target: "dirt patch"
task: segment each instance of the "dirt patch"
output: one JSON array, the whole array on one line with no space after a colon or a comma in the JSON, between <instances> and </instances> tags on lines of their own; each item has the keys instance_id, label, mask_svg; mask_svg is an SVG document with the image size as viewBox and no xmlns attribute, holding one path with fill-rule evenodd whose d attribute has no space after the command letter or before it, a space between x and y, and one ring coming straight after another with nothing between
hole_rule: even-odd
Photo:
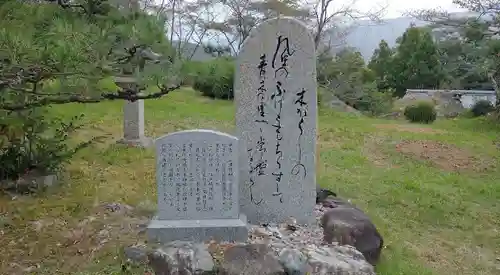
<instances>
[{"instance_id":1,"label":"dirt patch","mask_svg":"<svg viewBox=\"0 0 500 275\"><path fill-rule=\"evenodd\" d=\"M417 157L418 159L430 161L442 169L449 171L471 170L478 171L483 171L491 167L493 161L482 158L478 158L466 150L447 144L441 143L434 141L429 141L405 140L396 145L396 150L401 153Z\"/></svg>"},{"instance_id":2,"label":"dirt patch","mask_svg":"<svg viewBox=\"0 0 500 275\"><path fill-rule=\"evenodd\" d=\"M391 124L377 124L376 123L375 128L380 129L393 129L397 131L406 132L418 133L433 134L443 134L447 131L435 129L427 127L415 126L411 125Z\"/></svg>"},{"instance_id":3,"label":"dirt patch","mask_svg":"<svg viewBox=\"0 0 500 275\"><path fill-rule=\"evenodd\" d=\"M362 150L363 153L369 161L373 163L376 167L383 168L398 168L391 161L389 156L383 153L381 149L380 149L385 140L381 137L372 137L365 141L364 146Z\"/></svg>"}]
</instances>

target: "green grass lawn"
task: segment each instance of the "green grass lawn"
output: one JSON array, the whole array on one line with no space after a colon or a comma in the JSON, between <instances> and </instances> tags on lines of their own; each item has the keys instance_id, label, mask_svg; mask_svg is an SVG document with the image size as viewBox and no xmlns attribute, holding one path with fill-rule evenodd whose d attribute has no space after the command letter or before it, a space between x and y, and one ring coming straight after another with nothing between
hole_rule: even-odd
<instances>
[{"instance_id":1,"label":"green grass lawn","mask_svg":"<svg viewBox=\"0 0 500 275\"><path fill-rule=\"evenodd\" d=\"M460 274L469 275L500 274L500 158L500 128L489 125L485 119L441 120L430 126L411 125L396 121L361 118L322 109L319 116L319 162L317 166L318 180L321 185L333 189L342 197L350 198L371 216L383 235L387 246L384 250L382 263L377 268L378 274L386 275L437 274ZM144 150L115 145L122 134L122 102L106 102L92 105L66 105L55 108L59 115L69 116L85 112L87 126L77 138L83 141L93 136L104 136L99 142L79 153L66 168L64 184L58 189L40 196L10 198L6 196L0 198L0 274L20 274L31 270L32 274L144 274L144 269L123 265L121 248L145 237L137 235L135 225L145 220L134 215L104 212L99 206L104 203L119 202L150 211L156 200L153 149ZM232 102L206 99L189 90L182 90L157 100L150 100L145 102L146 134L155 137L178 130L201 128L233 132L235 107Z\"/></svg>"}]
</instances>

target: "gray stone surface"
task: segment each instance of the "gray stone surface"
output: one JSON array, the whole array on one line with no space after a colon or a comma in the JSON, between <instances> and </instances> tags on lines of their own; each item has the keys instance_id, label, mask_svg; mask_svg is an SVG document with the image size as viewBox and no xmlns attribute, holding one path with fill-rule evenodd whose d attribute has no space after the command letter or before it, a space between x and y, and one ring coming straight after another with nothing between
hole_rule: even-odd
<instances>
[{"instance_id":1,"label":"gray stone surface","mask_svg":"<svg viewBox=\"0 0 500 275\"><path fill-rule=\"evenodd\" d=\"M232 241L238 240L243 241L247 239L248 234L245 215L240 215L238 199L238 159L237 155L238 138L221 132L206 130L188 130L174 133L156 139L156 153L157 157L156 174L158 193L158 214L152 221L148 228L148 235L151 240L163 242L174 240L180 240L203 241L213 239Z\"/></svg>"},{"instance_id":2,"label":"gray stone surface","mask_svg":"<svg viewBox=\"0 0 500 275\"><path fill-rule=\"evenodd\" d=\"M163 247L157 249L153 252L148 253L149 264L153 269L156 275L186 275L188 274L195 275L214 274L214 262L212 257L208 250L207 244L195 244L187 242L176 241L167 244Z\"/></svg>"},{"instance_id":3,"label":"gray stone surface","mask_svg":"<svg viewBox=\"0 0 500 275\"><path fill-rule=\"evenodd\" d=\"M314 208L313 215L316 219L316 223L306 226L297 225L292 231L288 223L284 223L273 225L251 225L248 243L257 244L264 244L270 246L275 255L279 255L278 257L279 261L286 271L286 275L304 275L308 274L313 275L321 274L328 275L370 275L374 274L374 268L355 247L349 245L343 246L336 244L326 244L323 240L323 231L320 225L321 219L326 211L332 210L317 204Z\"/></svg>"},{"instance_id":4,"label":"gray stone surface","mask_svg":"<svg viewBox=\"0 0 500 275\"><path fill-rule=\"evenodd\" d=\"M329 247L316 247L312 249L305 249L304 252L308 258L308 262L312 269L311 274L320 275L341 275L345 274L360 275L375 275L374 267L364 260L363 255L352 246L333 246Z\"/></svg>"},{"instance_id":5,"label":"gray stone surface","mask_svg":"<svg viewBox=\"0 0 500 275\"><path fill-rule=\"evenodd\" d=\"M275 254L269 246L264 244L241 244L230 247L224 251L224 256L220 268L220 273L226 275L286 275L286 272Z\"/></svg>"},{"instance_id":6,"label":"gray stone surface","mask_svg":"<svg viewBox=\"0 0 500 275\"><path fill-rule=\"evenodd\" d=\"M219 241L246 241L248 238L248 230L245 216L242 213L239 218L229 219L216 219L184 220L160 220L156 217L153 218L148 227L147 231L148 239L151 241L158 243L165 243L177 240L199 242L211 240Z\"/></svg>"},{"instance_id":7,"label":"gray stone surface","mask_svg":"<svg viewBox=\"0 0 500 275\"><path fill-rule=\"evenodd\" d=\"M281 222L290 216L295 217L299 223L311 223L314 219L312 213L315 202L315 172L317 117L316 57L313 39L307 27L299 21L286 17L266 21L254 28L242 47L236 66L235 89L237 135L240 140L240 202L242 209L251 223Z\"/></svg>"},{"instance_id":8,"label":"gray stone surface","mask_svg":"<svg viewBox=\"0 0 500 275\"><path fill-rule=\"evenodd\" d=\"M156 142L157 167L156 174L158 189L158 219L188 219L192 220L201 219L239 218L238 185L236 181L238 177L237 138L224 133L208 130L188 130L174 133L158 138Z\"/></svg>"},{"instance_id":9,"label":"gray stone surface","mask_svg":"<svg viewBox=\"0 0 500 275\"><path fill-rule=\"evenodd\" d=\"M0 181L0 185L4 190L8 191L12 191L16 193L28 193L46 190L59 186L61 179L60 180L61 175L56 172L52 174L47 175L43 173L36 170L32 170L18 179L14 181L6 180Z\"/></svg>"},{"instance_id":10,"label":"gray stone surface","mask_svg":"<svg viewBox=\"0 0 500 275\"><path fill-rule=\"evenodd\" d=\"M138 100L133 102L129 101L125 101L123 110L124 114L124 123L123 127L124 135L122 139L117 142L121 144L125 144L136 147L149 147L153 145L153 140L150 138L144 135L144 100Z\"/></svg>"},{"instance_id":11,"label":"gray stone surface","mask_svg":"<svg viewBox=\"0 0 500 275\"><path fill-rule=\"evenodd\" d=\"M310 268L307 262L307 257L303 253L296 249L284 248L279 254L279 260L282 265L285 269L287 275L306 275L310 272Z\"/></svg>"},{"instance_id":12,"label":"gray stone surface","mask_svg":"<svg viewBox=\"0 0 500 275\"><path fill-rule=\"evenodd\" d=\"M134 147L142 148L146 148L151 147L154 145L154 142L152 138L148 137L143 137L139 139L134 139L132 140L123 138L117 141L118 144L122 144Z\"/></svg>"},{"instance_id":13,"label":"gray stone surface","mask_svg":"<svg viewBox=\"0 0 500 275\"><path fill-rule=\"evenodd\" d=\"M143 245L133 245L135 246L125 247L124 249L124 253L126 258L131 261L140 263L145 262L147 262L148 259L147 254L147 246Z\"/></svg>"}]
</instances>

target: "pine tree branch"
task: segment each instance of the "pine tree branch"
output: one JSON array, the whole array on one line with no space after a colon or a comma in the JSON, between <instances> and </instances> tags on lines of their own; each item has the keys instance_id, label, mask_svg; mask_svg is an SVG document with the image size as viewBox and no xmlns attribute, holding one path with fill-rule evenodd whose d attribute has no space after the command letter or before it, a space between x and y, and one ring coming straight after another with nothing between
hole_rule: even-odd
<instances>
[{"instance_id":1,"label":"pine tree branch","mask_svg":"<svg viewBox=\"0 0 500 275\"><path fill-rule=\"evenodd\" d=\"M65 97L54 98L46 97L37 101L20 104L0 104L0 109L8 111L19 111L37 107L47 106L48 105L56 105L72 103L97 103L108 100L127 100L133 102L138 100L159 98L167 94L180 88L180 84L172 87L167 87L164 85L157 85L160 91L145 95L136 93L136 90L124 89L114 93L104 93L97 97L83 96L76 95Z\"/></svg>"}]
</instances>

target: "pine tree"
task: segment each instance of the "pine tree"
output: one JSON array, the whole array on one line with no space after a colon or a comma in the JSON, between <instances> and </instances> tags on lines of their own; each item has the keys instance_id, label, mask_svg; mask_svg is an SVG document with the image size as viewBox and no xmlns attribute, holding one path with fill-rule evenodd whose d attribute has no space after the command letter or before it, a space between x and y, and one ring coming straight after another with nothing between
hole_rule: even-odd
<instances>
[{"instance_id":1,"label":"pine tree","mask_svg":"<svg viewBox=\"0 0 500 275\"><path fill-rule=\"evenodd\" d=\"M405 94L406 89L416 88L425 89L433 89L438 88L443 77L443 72L437 48L429 31L422 28L411 27L398 39L398 43L391 68L394 82L393 83L395 90L395 95L400 97Z\"/></svg>"},{"instance_id":2,"label":"pine tree","mask_svg":"<svg viewBox=\"0 0 500 275\"><path fill-rule=\"evenodd\" d=\"M377 87L380 91L388 90L391 86L391 71L393 52L385 40L381 40L378 49L375 50L373 55L367 67L374 73L376 77Z\"/></svg>"}]
</instances>

